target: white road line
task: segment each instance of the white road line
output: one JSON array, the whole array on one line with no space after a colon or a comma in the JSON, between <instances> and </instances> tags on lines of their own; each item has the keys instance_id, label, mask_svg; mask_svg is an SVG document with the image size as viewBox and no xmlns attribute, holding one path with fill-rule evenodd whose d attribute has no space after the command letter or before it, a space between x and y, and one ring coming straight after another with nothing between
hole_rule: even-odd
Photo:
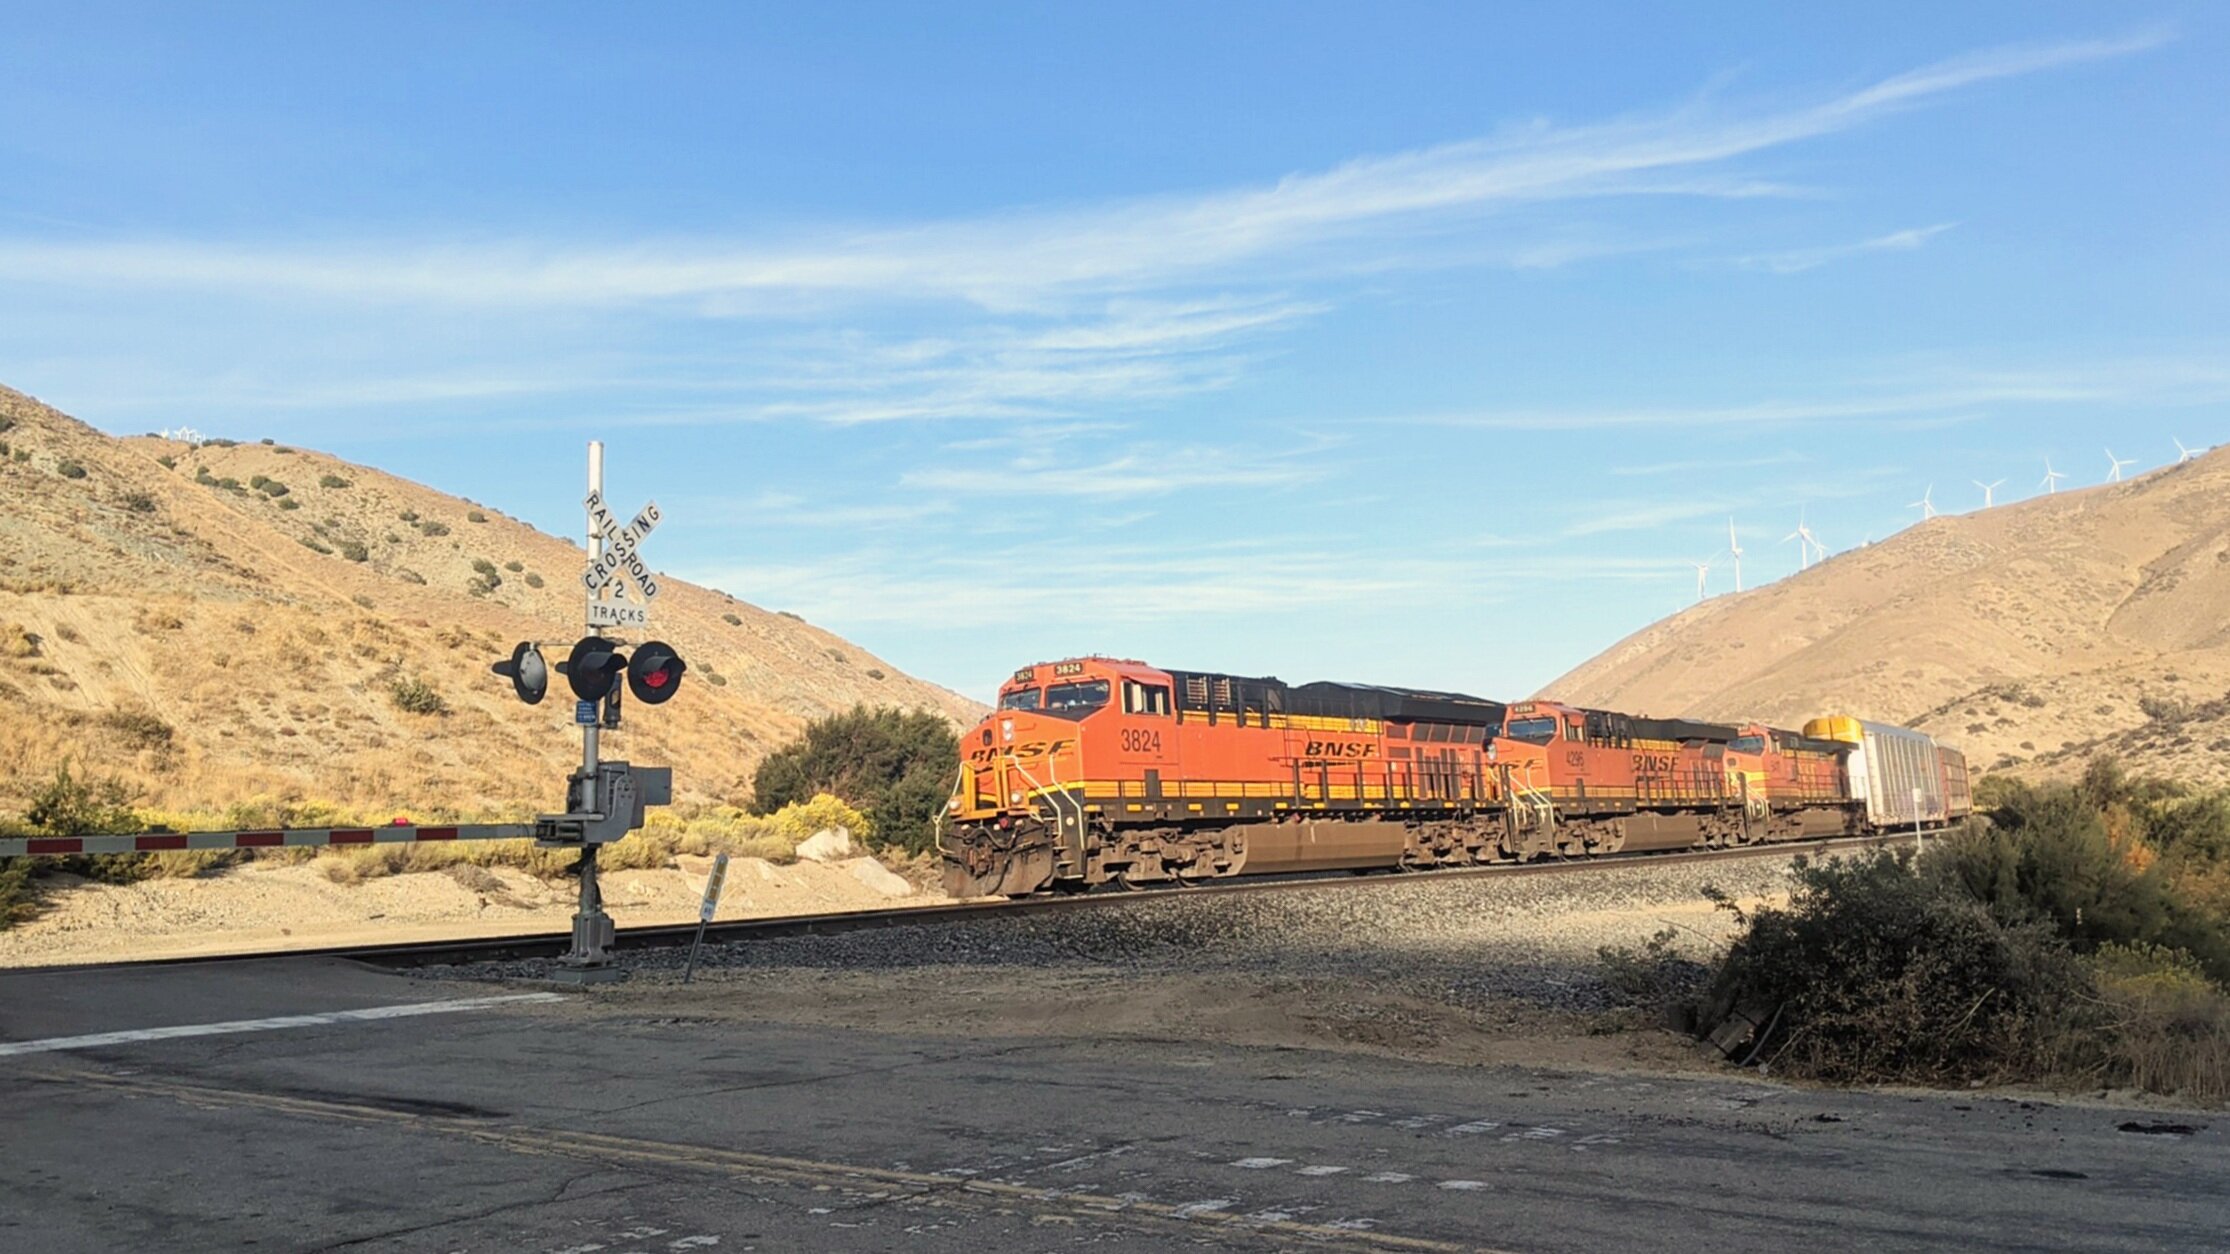
<instances>
[{"instance_id":1,"label":"white road line","mask_svg":"<svg viewBox=\"0 0 2230 1254\"><path fill-rule=\"evenodd\" d=\"M270 1018L150 1028L18 1042L0 1042L0 1057L94 1048L162 1040L300 1028L477 1010L500 1005L554 1002L562 999L558 993L526 993L518 994L376 1007Z\"/></svg>"},{"instance_id":2,"label":"white road line","mask_svg":"<svg viewBox=\"0 0 2230 1254\"><path fill-rule=\"evenodd\" d=\"M1350 1169L1346 1166L1334 1165L1311 1165L1298 1168L1297 1173L1302 1175L1320 1177L1346 1173Z\"/></svg>"},{"instance_id":3,"label":"white road line","mask_svg":"<svg viewBox=\"0 0 2230 1254\"><path fill-rule=\"evenodd\" d=\"M1293 1161L1289 1159L1268 1157L1249 1157L1234 1161L1230 1165L1238 1168L1261 1170L1285 1165Z\"/></svg>"}]
</instances>

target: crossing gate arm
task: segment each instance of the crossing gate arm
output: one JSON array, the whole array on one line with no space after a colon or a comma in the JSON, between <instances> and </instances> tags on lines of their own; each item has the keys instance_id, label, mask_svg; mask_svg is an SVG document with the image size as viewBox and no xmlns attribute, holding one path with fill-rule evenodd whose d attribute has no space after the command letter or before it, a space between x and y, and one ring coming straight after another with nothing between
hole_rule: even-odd
<instances>
[{"instance_id":1,"label":"crossing gate arm","mask_svg":"<svg viewBox=\"0 0 2230 1254\"><path fill-rule=\"evenodd\" d=\"M0 857L120 854L190 850L220 851L269 848L344 847L376 844L516 839L532 839L536 834L535 824L393 825L370 827L280 829L55 837L0 838Z\"/></svg>"}]
</instances>

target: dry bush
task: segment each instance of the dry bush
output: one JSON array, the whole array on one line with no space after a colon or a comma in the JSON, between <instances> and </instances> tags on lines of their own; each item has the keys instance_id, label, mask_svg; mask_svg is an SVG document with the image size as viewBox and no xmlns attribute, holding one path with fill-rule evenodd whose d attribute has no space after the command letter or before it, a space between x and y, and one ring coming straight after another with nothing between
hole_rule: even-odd
<instances>
[{"instance_id":1,"label":"dry bush","mask_svg":"<svg viewBox=\"0 0 2230 1254\"><path fill-rule=\"evenodd\" d=\"M10 622L0 627L0 655L15 659L25 659L40 656L42 641L40 637L30 632L19 623Z\"/></svg>"},{"instance_id":2,"label":"dry bush","mask_svg":"<svg viewBox=\"0 0 2230 1254\"><path fill-rule=\"evenodd\" d=\"M102 726L116 733L132 747L142 749L159 749L169 747L173 742L174 728L145 706L132 705L118 707L104 712L99 719Z\"/></svg>"},{"instance_id":3,"label":"dry bush","mask_svg":"<svg viewBox=\"0 0 2230 1254\"><path fill-rule=\"evenodd\" d=\"M2157 948L2110 946L2102 950L2091 962L2106 1030L2097 1037L2068 1042L2068 1052L2087 1051L2104 1054L2093 1064L2093 1073L2101 1082L2218 1104L2230 1099L2230 995L2209 980L2189 956Z\"/></svg>"}]
</instances>

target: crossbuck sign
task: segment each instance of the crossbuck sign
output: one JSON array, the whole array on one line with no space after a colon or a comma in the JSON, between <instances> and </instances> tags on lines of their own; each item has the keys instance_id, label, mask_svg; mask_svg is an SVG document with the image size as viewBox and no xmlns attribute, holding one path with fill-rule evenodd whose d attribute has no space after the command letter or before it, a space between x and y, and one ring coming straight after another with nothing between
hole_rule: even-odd
<instances>
[{"instance_id":1,"label":"crossbuck sign","mask_svg":"<svg viewBox=\"0 0 2230 1254\"><path fill-rule=\"evenodd\" d=\"M585 567L582 578L588 596L587 620L591 626L620 627L648 627L648 604L659 595L659 585L639 554L639 545L657 526L663 517L655 501L647 503L627 524L621 525L598 491L592 489L583 500L591 532L603 539L603 553ZM604 592L623 578L634 585L642 598L639 605L618 597L607 599Z\"/></svg>"}]
</instances>

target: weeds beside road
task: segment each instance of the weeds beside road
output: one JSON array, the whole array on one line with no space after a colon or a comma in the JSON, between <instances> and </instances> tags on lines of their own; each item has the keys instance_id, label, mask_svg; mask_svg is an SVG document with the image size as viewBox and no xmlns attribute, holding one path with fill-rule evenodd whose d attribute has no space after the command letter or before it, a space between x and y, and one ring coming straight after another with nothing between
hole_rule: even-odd
<instances>
[{"instance_id":1,"label":"weeds beside road","mask_svg":"<svg viewBox=\"0 0 2230 1254\"><path fill-rule=\"evenodd\" d=\"M1907 848L1798 864L1789 902L1745 910L1723 901L1742 930L1710 968L1679 956L1672 936L1603 954L1608 978L1635 1000L1710 1035L1735 1061L1838 1083L2043 1083L2066 1087L2130 1087L2211 1104L2230 1099L2230 987L2230 797L2126 778L2102 762L2079 785L2043 788L1999 781L1984 794L1991 815L1917 853Z\"/></svg>"}]
</instances>

